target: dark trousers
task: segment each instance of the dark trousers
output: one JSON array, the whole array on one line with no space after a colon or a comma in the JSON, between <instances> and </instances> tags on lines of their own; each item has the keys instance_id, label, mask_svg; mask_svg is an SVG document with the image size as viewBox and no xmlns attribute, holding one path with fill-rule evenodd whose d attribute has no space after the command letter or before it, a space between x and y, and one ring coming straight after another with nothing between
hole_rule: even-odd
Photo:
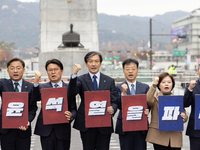
<instances>
[{"instance_id":1,"label":"dark trousers","mask_svg":"<svg viewBox=\"0 0 200 150\"><path fill-rule=\"evenodd\" d=\"M42 147L42 150L69 150L70 146L70 140L62 140L57 138L55 134L55 130L53 129L50 134L50 135L46 137L42 136L40 136L41 143Z\"/></svg>"},{"instance_id":2,"label":"dark trousers","mask_svg":"<svg viewBox=\"0 0 200 150\"><path fill-rule=\"evenodd\" d=\"M133 131L129 132L126 132L125 135L119 135L120 145L121 150L146 150L146 140L145 142L146 135L143 134L142 131Z\"/></svg>"},{"instance_id":3,"label":"dark trousers","mask_svg":"<svg viewBox=\"0 0 200 150\"><path fill-rule=\"evenodd\" d=\"M190 150L200 150L200 138L196 137L189 137L190 141Z\"/></svg>"},{"instance_id":4,"label":"dark trousers","mask_svg":"<svg viewBox=\"0 0 200 150\"><path fill-rule=\"evenodd\" d=\"M30 150L30 142L31 138L29 137L20 137L18 134L18 130L20 129L11 129L5 134L1 134L1 149L4 150Z\"/></svg>"},{"instance_id":5,"label":"dark trousers","mask_svg":"<svg viewBox=\"0 0 200 150\"><path fill-rule=\"evenodd\" d=\"M80 132L83 146L83 150L109 150L109 147L111 134L102 134L99 130L98 128L90 128L85 132Z\"/></svg>"},{"instance_id":6,"label":"dark trousers","mask_svg":"<svg viewBox=\"0 0 200 150\"><path fill-rule=\"evenodd\" d=\"M170 143L168 147L160 145L154 144L153 143L154 149L155 150L181 150L181 148L172 148L170 145Z\"/></svg>"}]
</instances>

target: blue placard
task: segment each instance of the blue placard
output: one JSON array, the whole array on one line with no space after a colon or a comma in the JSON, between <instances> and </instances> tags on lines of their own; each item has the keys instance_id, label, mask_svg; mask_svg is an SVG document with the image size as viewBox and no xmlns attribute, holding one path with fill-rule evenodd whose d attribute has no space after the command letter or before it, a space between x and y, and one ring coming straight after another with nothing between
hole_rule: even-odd
<instances>
[{"instance_id":1,"label":"blue placard","mask_svg":"<svg viewBox=\"0 0 200 150\"><path fill-rule=\"evenodd\" d=\"M194 126L195 130L200 130L200 95L198 94L196 94L195 97L195 128Z\"/></svg>"},{"instance_id":2,"label":"blue placard","mask_svg":"<svg viewBox=\"0 0 200 150\"><path fill-rule=\"evenodd\" d=\"M159 96L158 98L159 104L158 102L159 124L159 131L183 131L183 119L180 115L183 111L183 96Z\"/></svg>"}]
</instances>

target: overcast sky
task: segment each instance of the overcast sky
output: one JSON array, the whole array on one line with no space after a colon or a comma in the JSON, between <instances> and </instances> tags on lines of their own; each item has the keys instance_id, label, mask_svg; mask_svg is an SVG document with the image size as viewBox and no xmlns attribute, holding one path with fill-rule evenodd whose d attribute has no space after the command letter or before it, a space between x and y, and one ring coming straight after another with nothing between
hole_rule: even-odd
<instances>
[{"instance_id":1,"label":"overcast sky","mask_svg":"<svg viewBox=\"0 0 200 150\"><path fill-rule=\"evenodd\" d=\"M164 14L165 12L174 11L180 10L190 12L194 10L195 9L200 8L200 1L198 0L136 0L97 0L98 6L97 5L98 13L105 13L111 15L115 15L119 16L122 15L126 15L145 16L151 17L156 15L157 14ZM37 0L18 0L21 1L28 1L32 2Z\"/></svg>"}]
</instances>

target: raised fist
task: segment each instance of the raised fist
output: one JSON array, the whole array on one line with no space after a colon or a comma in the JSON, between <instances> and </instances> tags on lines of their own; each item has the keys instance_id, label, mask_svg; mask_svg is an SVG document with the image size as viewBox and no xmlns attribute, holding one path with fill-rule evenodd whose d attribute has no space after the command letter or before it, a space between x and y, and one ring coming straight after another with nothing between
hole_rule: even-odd
<instances>
[{"instance_id":1,"label":"raised fist","mask_svg":"<svg viewBox=\"0 0 200 150\"><path fill-rule=\"evenodd\" d=\"M157 78L154 78L154 83L153 84L157 85L159 81L159 77L155 77Z\"/></svg>"},{"instance_id":2,"label":"raised fist","mask_svg":"<svg viewBox=\"0 0 200 150\"><path fill-rule=\"evenodd\" d=\"M42 75L42 73L40 72L36 72L35 75L35 82L33 83L38 84L39 84L39 81Z\"/></svg>"},{"instance_id":3,"label":"raised fist","mask_svg":"<svg viewBox=\"0 0 200 150\"><path fill-rule=\"evenodd\" d=\"M125 83L121 85L122 90L122 94L125 95L126 95L127 90L128 88L127 83L126 85Z\"/></svg>"},{"instance_id":4,"label":"raised fist","mask_svg":"<svg viewBox=\"0 0 200 150\"><path fill-rule=\"evenodd\" d=\"M195 87L197 83L195 80L191 80L190 83L189 87L188 88L189 90L193 90L194 86Z\"/></svg>"},{"instance_id":5,"label":"raised fist","mask_svg":"<svg viewBox=\"0 0 200 150\"><path fill-rule=\"evenodd\" d=\"M76 75L79 71L80 69L81 71L81 65L79 64L75 64L74 66L73 75Z\"/></svg>"}]
</instances>

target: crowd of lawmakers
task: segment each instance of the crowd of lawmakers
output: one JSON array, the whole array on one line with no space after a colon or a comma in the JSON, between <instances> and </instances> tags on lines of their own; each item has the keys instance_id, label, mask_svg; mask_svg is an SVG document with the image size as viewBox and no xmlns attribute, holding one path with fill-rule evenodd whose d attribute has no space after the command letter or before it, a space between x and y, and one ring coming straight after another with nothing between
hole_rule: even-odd
<instances>
[{"instance_id":1,"label":"crowd of lawmakers","mask_svg":"<svg viewBox=\"0 0 200 150\"><path fill-rule=\"evenodd\" d=\"M69 73L72 76L68 85L62 81L62 76L64 68L62 63L57 59L47 60L45 67L48 77L50 81L46 83L39 83L42 73L36 71L34 83L29 83L22 78L25 71L25 65L24 61L18 58L11 59L7 64L7 69L10 79L0 79L0 93L2 97L2 107L8 107L10 109L1 109L0 116L1 150L30 150L31 132L31 123L36 116L37 106L37 101L42 101L42 108L37 118L34 134L39 135L42 149L45 150L70 150L71 127L70 123L74 120L73 128L79 130L84 150L109 150L110 141L111 135L114 131L112 118L119 108L119 113L117 119L115 133L119 135L120 150L147 150L146 142L152 143L155 150L180 150L182 146L182 131L161 131L159 123L159 109L160 97L168 98L176 96L171 92L175 85L175 81L170 73L164 72L154 79L152 86L137 81L138 68L139 64L137 60L133 59L126 59L122 65L124 74L126 81L120 84L116 85L114 79L100 72L102 57L99 52L91 51L85 55L84 59L86 67L88 68L88 73L78 76L78 72L82 69L80 64L74 64L73 72ZM172 120L176 120L181 117L182 125L188 120L188 117L184 108L191 106L191 110L186 135L190 136L190 150L200 150L200 130L195 129L195 94L200 94L200 80L192 81L187 85L182 101L183 105L183 110L168 110L164 115L163 119ZM14 92L29 93L26 99L28 106L28 120L26 120L26 125L22 124L16 122L18 128L13 128L5 127L6 122L3 121L7 118L11 119L14 115L24 112L12 111L19 106L16 102L12 104L12 99L8 99ZM139 95L145 95L146 106L142 110L140 106L136 107L126 107L129 109L124 111L124 106L123 99L136 100L134 103L139 103L141 97L135 98ZM125 130L127 122L130 128L141 120L140 114L147 120L138 126L147 125L146 130ZM51 124L53 116L56 116L56 112L62 112L58 118L62 123L56 122ZM81 98L81 102L77 110L75 97L78 93ZM109 99L101 102L99 98L108 94ZM67 101L60 96L59 93L66 93ZM108 121L99 119L97 117L107 117ZM147 121L149 113L151 113L151 120ZM125 116L127 111L128 111L127 121ZM88 104L88 97L92 100ZM9 101L8 106L3 104ZM47 115L52 110L55 112ZM64 89L64 92L58 92ZM17 120L15 115L13 119ZM109 125L103 125L108 122ZM200 76L200 68L198 72ZM66 107L62 106L63 103ZM136 114L133 113L135 110Z\"/></svg>"}]
</instances>

